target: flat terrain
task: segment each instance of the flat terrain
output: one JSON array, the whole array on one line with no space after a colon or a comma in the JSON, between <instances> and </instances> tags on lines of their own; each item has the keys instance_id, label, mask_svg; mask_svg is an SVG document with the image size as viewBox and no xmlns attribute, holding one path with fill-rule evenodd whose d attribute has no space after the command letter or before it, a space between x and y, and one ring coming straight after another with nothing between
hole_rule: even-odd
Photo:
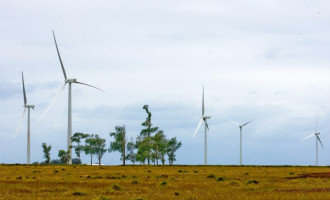
<instances>
[{"instance_id":1,"label":"flat terrain","mask_svg":"<svg viewBox=\"0 0 330 200\"><path fill-rule=\"evenodd\" d=\"M213 199L307 199L330 199L330 167L284 167L246 166L242 167L234 166L132 166L108 166L52 165L48 166L32 165L0 165L0 199L45 199L49 200L56 199L93 199L97 200L116 199L149 199Z\"/></svg>"}]
</instances>

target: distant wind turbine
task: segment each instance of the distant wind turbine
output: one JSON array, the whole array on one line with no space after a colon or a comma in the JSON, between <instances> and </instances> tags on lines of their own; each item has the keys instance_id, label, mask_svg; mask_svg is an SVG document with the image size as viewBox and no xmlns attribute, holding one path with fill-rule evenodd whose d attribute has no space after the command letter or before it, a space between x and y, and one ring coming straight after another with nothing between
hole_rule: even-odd
<instances>
[{"instance_id":1,"label":"distant wind turbine","mask_svg":"<svg viewBox=\"0 0 330 200\"><path fill-rule=\"evenodd\" d=\"M70 150L70 157L69 164L72 164L72 152L70 149L71 145L72 127L72 105L71 100L72 102L71 93L71 84L74 83L88 86L102 91L104 91L96 87L85 83L79 82L78 83L77 79L68 79L66 75L65 69L60 55L57 44L54 31L53 30L53 35L56 48L59 59L63 73L64 77L64 83L58 92L55 97L51 102L50 104L41 116L38 121L40 121L48 111L61 93L64 89L65 85L68 83L69 86L68 91L68 126L67 145L67 149Z\"/></svg>"},{"instance_id":2,"label":"distant wind turbine","mask_svg":"<svg viewBox=\"0 0 330 200\"><path fill-rule=\"evenodd\" d=\"M225 118L230 121L236 125L240 128L240 165L244 165L242 163L242 128L246 125L255 120L256 119L254 119L243 124L242 125L228 118Z\"/></svg>"},{"instance_id":3,"label":"distant wind turbine","mask_svg":"<svg viewBox=\"0 0 330 200\"><path fill-rule=\"evenodd\" d=\"M212 118L209 116L205 116L204 99L204 87L203 87L202 104L202 115L199 123L192 137L194 137L199 129L203 122L204 120L204 129L205 127L204 134L204 165L207 165L207 131L209 128L207 123L207 119L208 119Z\"/></svg>"},{"instance_id":4,"label":"distant wind turbine","mask_svg":"<svg viewBox=\"0 0 330 200\"><path fill-rule=\"evenodd\" d=\"M321 133L317 131L318 121L319 115L318 113L317 118L315 129L315 132L312 134L302 139L301 141L305 140L315 135L316 136L315 140L316 138L316 166L318 166L318 141L321 145L323 150L323 145L321 141L319 136L320 134Z\"/></svg>"},{"instance_id":5,"label":"distant wind turbine","mask_svg":"<svg viewBox=\"0 0 330 200\"><path fill-rule=\"evenodd\" d=\"M19 131L21 127L24 117L26 111L26 107L28 109L28 113L27 128L27 164L30 164L30 110L31 108L34 109L35 105L27 105L27 101L24 82L23 71L22 73L22 84L23 88L24 106L24 110L20 120L20 122L16 132L15 137L16 138Z\"/></svg>"}]
</instances>

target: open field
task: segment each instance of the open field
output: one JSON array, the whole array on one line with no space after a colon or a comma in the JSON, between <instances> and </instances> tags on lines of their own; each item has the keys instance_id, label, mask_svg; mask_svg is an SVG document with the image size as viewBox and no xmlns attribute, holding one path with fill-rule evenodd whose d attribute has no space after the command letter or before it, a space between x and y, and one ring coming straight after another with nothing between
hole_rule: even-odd
<instances>
[{"instance_id":1,"label":"open field","mask_svg":"<svg viewBox=\"0 0 330 200\"><path fill-rule=\"evenodd\" d=\"M240 167L234 166L132 166L81 166L53 165L49 166L31 165L0 165L0 199L70 199L93 199L97 200L116 199L218 199L330 199L330 167L271 167L249 166Z\"/></svg>"}]
</instances>

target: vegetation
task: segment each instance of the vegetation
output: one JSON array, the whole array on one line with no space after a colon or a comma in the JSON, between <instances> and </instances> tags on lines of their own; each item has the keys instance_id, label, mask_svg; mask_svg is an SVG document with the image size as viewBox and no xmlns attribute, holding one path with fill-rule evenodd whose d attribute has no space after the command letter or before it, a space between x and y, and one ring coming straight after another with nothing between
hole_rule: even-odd
<instances>
[{"instance_id":1,"label":"vegetation","mask_svg":"<svg viewBox=\"0 0 330 200\"><path fill-rule=\"evenodd\" d=\"M85 144L83 149L86 155L90 154L91 156L91 166L93 162L93 155L96 154L99 162L99 165L101 165L101 160L103 156L106 151L106 147L105 149L106 143L105 145L106 140L101 138L97 135L91 135L85 140Z\"/></svg>"},{"instance_id":2,"label":"vegetation","mask_svg":"<svg viewBox=\"0 0 330 200\"><path fill-rule=\"evenodd\" d=\"M77 156L80 161L81 159L81 152L83 151L84 145L80 144L82 143L82 139L84 139L90 136L88 134L80 133L82 132L78 132L74 134L71 138L72 143L76 143L77 144L73 146L73 147Z\"/></svg>"},{"instance_id":3,"label":"vegetation","mask_svg":"<svg viewBox=\"0 0 330 200\"><path fill-rule=\"evenodd\" d=\"M208 200L219 199L251 199L255 200L272 199L330 199L330 167L282 167L238 166L141 166L104 166L74 165L0 165L0 199L10 199L15 200L24 199L28 200L41 199L53 200L62 199L72 200L77 199L85 200L114 199L118 200L135 199L160 199L204 199ZM206 178L212 174L216 178Z\"/></svg>"},{"instance_id":4,"label":"vegetation","mask_svg":"<svg viewBox=\"0 0 330 200\"><path fill-rule=\"evenodd\" d=\"M122 126L116 126L115 129L116 131L110 133L110 137L112 137L116 140L112 142L110 142L110 148L107 150L110 152L119 151L117 152L121 153L121 160L123 161L123 165L125 165L125 161L126 155L125 151L126 149L126 130L124 125Z\"/></svg>"},{"instance_id":5,"label":"vegetation","mask_svg":"<svg viewBox=\"0 0 330 200\"><path fill-rule=\"evenodd\" d=\"M67 151L63 150L59 150L58 156L63 164L68 164L69 161L71 156L70 155L70 150Z\"/></svg>"},{"instance_id":6,"label":"vegetation","mask_svg":"<svg viewBox=\"0 0 330 200\"><path fill-rule=\"evenodd\" d=\"M127 160L134 164L139 161L141 164L145 164L145 160L150 166L150 161L152 161L154 165L159 165L159 160L165 166L166 156L168 157L168 162L171 166L176 160L175 152L182 146L182 142L178 142L176 138L167 139L163 131L151 123L151 113L148 105L144 105L143 108L147 114L147 118L142 124L143 128L135 142L132 137L129 143L126 142L126 129L125 125L115 127L115 132L110 132L110 136L115 141L111 141L108 149L106 149L106 140L94 134L91 135L80 132L76 132L71 138L72 142L76 145L71 146L69 151L59 150L58 156L61 160L54 160L50 161L50 153L51 145L47 146L44 142L42 145L44 153L44 158L47 160L43 163L50 164L67 164L71 158L70 152L73 148L77 156L77 158L72 159L73 164L81 164L81 152L83 152L87 155L90 155L90 164L93 165L93 155L97 156L99 165L101 165L101 160L106 151L113 152L119 152L121 155L120 159L123 161L123 165L125 165Z\"/></svg>"},{"instance_id":7,"label":"vegetation","mask_svg":"<svg viewBox=\"0 0 330 200\"><path fill-rule=\"evenodd\" d=\"M44 156L42 156L46 159L45 162L47 164L51 163L50 162L50 151L52 147L51 146L50 144L48 147L46 143L42 143L42 145Z\"/></svg>"}]
</instances>

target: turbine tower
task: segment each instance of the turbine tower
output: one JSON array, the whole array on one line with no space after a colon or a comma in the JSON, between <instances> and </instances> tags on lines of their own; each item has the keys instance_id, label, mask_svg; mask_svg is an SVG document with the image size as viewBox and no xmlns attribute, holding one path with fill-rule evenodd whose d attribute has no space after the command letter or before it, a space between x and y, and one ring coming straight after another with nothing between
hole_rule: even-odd
<instances>
[{"instance_id":1,"label":"turbine tower","mask_svg":"<svg viewBox=\"0 0 330 200\"><path fill-rule=\"evenodd\" d=\"M23 88L24 106L23 105L24 109L20 122L16 132L15 136L16 138L19 131L23 121L26 110L27 109L28 109L28 113L27 128L27 164L30 164L30 109L32 108L34 110L35 105L28 105L27 102L26 94L25 89L24 80L23 71L22 74L22 84Z\"/></svg>"},{"instance_id":2,"label":"turbine tower","mask_svg":"<svg viewBox=\"0 0 330 200\"><path fill-rule=\"evenodd\" d=\"M315 128L315 132L312 134L302 139L301 141L305 140L315 135L316 145L316 166L318 166L318 143L320 143L322 147L322 150L323 148L324 150L323 145L321 141L319 136L320 134L321 133L317 131L318 121L319 114L318 114Z\"/></svg>"},{"instance_id":3,"label":"turbine tower","mask_svg":"<svg viewBox=\"0 0 330 200\"><path fill-rule=\"evenodd\" d=\"M204 85L203 87L202 104L202 115L199 123L192 137L194 137L199 129L201 125L203 122L204 120L204 165L207 165L207 130L209 130L208 124L207 123L207 119L208 119L212 118L209 116L205 116L204 99Z\"/></svg>"},{"instance_id":4,"label":"turbine tower","mask_svg":"<svg viewBox=\"0 0 330 200\"><path fill-rule=\"evenodd\" d=\"M225 118L230 121L236 125L240 128L240 165L244 165L242 163L242 131L243 127L253 121L254 121L254 119L243 124L242 125L228 118Z\"/></svg>"},{"instance_id":5,"label":"turbine tower","mask_svg":"<svg viewBox=\"0 0 330 200\"><path fill-rule=\"evenodd\" d=\"M56 40L54 31L53 30L53 35L56 48L59 59L64 77L64 83L58 92L55 97L45 111L41 116L39 119L39 121L41 120L48 111L53 104L56 100L65 87L65 86L68 82L68 124L67 143L67 148L68 152L70 149L70 157L69 164L72 164L72 154L71 147L72 127L72 103L71 88L73 83L84 85L103 91L103 90L100 89L96 87L85 83L79 82L78 83L77 79L68 79L66 74L65 70L59 51Z\"/></svg>"}]
</instances>

